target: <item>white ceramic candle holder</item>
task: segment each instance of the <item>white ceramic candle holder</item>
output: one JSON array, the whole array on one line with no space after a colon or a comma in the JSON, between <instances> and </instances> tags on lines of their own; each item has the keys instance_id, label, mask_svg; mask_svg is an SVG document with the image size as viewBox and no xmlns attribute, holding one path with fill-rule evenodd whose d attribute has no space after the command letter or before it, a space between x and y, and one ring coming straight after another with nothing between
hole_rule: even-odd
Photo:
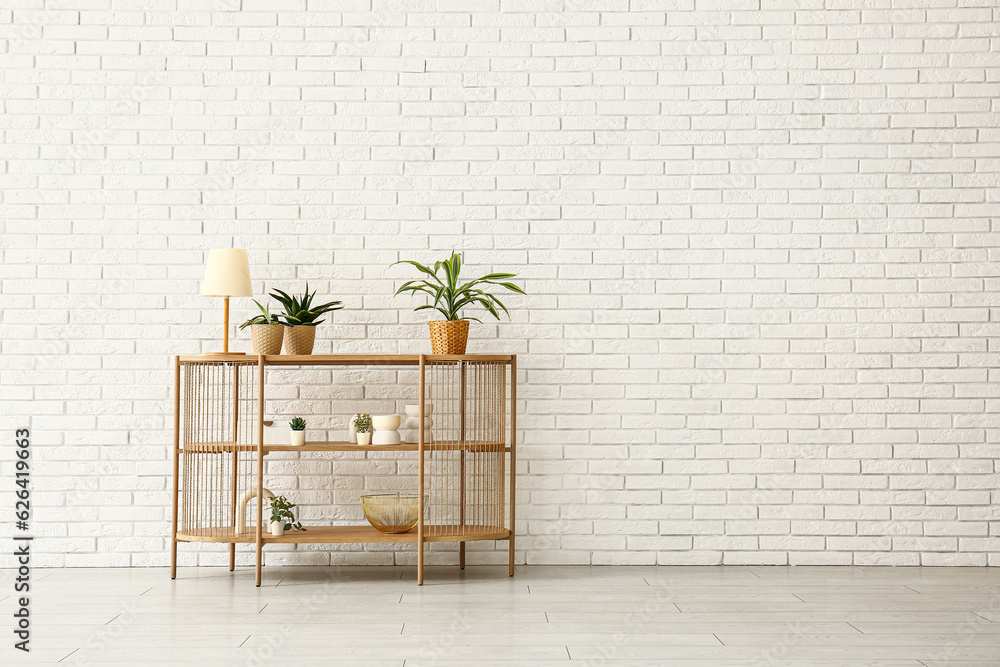
<instances>
[{"instance_id":1,"label":"white ceramic candle holder","mask_svg":"<svg viewBox=\"0 0 1000 667\"><path fill-rule=\"evenodd\" d=\"M401 421L400 415L372 415L372 422L374 430L372 436L372 445L396 445L401 444L400 435L398 431Z\"/></svg>"}]
</instances>

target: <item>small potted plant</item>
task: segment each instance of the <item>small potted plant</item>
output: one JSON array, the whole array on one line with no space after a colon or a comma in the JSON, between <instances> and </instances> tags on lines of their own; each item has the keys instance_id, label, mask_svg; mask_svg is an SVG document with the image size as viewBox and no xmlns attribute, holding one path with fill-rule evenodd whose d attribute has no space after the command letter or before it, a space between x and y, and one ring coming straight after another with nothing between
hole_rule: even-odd
<instances>
[{"instance_id":1,"label":"small potted plant","mask_svg":"<svg viewBox=\"0 0 1000 667\"><path fill-rule=\"evenodd\" d=\"M251 337L253 352L258 355L280 355L285 327L281 323L277 314L270 313L269 308L254 300L261 313L247 320L240 325L241 330L249 326L251 331Z\"/></svg>"},{"instance_id":2,"label":"small potted plant","mask_svg":"<svg viewBox=\"0 0 1000 667\"><path fill-rule=\"evenodd\" d=\"M316 292L309 293L307 282L304 294L300 297L293 297L278 289L273 289L270 295L282 304L285 312L279 316L288 329L284 336L285 353L292 355L306 355L311 354L315 340L316 326L324 320L317 319L324 314L343 307L342 301L334 301L319 305L311 305Z\"/></svg>"},{"instance_id":3,"label":"small potted plant","mask_svg":"<svg viewBox=\"0 0 1000 667\"><path fill-rule=\"evenodd\" d=\"M296 519L291 509L297 506L289 501L285 496L278 496L270 499L270 531L272 536L279 537L283 535L286 530L307 531Z\"/></svg>"},{"instance_id":4,"label":"small potted plant","mask_svg":"<svg viewBox=\"0 0 1000 667\"><path fill-rule=\"evenodd\" d=\"M436 262L432 269L413 260L402 260L393 264L408 263L430 278L407 281L396 291L395 296L405 292L426 294L433 298L433 303L416 307L416 311L431 309L438 311L445 319L429 322L432 349L435 354L464 354L468 338L469 320L482 321L475 317L462 316L461 309L471 305L478 305L499 320L499 309L510 315L501 300L479 287L483 285L497 285L513 292L525 294L521 287L506 281L517 276L512 273L491 273L464 283L460 283L460 273L462 266L462 253L453 253L449 259ZM438 274L443 268L444 274L443 280Z\"/></svg>"},{"instance_id":5,"label":"small potted plant","mask_svg":"<svg viewBox=\"0 0 1000 667\"><path fill-rule=\"evenodd\" d=\"M305 443L305 432L306 424L305 420L300 417L295 417L289 422L290 432L290 444L293 446L303 446Z\"/></svg>"},{"instance_id":6,"label":"small potted plant","mask_svg":"<svg viewBox=\"0 0 1000 667\"><path fill-rule=\"evenodd\" d=\"M370 415L366 413L360 413L355 417L353 422L356 429L358 445L369 445L371 440L372 421Z\"/></svg>"}]
</instances>

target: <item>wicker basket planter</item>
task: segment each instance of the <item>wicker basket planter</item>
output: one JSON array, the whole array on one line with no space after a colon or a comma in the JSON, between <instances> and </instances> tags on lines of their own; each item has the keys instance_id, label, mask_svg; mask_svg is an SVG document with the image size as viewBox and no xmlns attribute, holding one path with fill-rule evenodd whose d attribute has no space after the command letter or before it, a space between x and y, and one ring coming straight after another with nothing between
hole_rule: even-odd
<instances>
[{"instance_id":1,"label":"wicker basket planter","mask_svg":"<svg viewBox=\"0 0 1000 667\"><path fill-rule=\"evenodd\" d=\"M455 321L430 321L429 324L433 354L453 354L458 355L465 354L468 336L469 320L457 320Z\"/></svg>"},{"instance_id":2,"label":"wicker basket planter","mask_svg":"<svg viewBox=\"0 0 1000 667\"><path fill-rule=\"evenodd\" d=\"M259 355L276 355L280 354L283 340L285 327L280 324L260 324L256 325L251 325L251 338L253 353Z\"/></svg>"},{"instance_id":3,"label":"wicker basket planter","mask_svg":"<svg viewBox=\"0 0 1000 667\"><path fill-rule=\"evenodd\" d=\"M286 331L284 335L284 340L285 354L296 355L311 355L315 340L316 326L294 326L292 327L286 327Z\"/></svg>"}]
</instances>

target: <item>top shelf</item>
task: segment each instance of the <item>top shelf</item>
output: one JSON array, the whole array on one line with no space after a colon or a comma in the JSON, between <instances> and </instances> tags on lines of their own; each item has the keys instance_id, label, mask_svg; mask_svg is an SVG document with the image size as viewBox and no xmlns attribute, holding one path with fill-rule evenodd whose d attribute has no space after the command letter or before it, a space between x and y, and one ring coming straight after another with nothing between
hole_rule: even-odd
<instances>
[{"instance_id":1,"label":"top shelf","mask_svg":"<svg viewBox=\"0 0 1000 667\"><path fill-rule=\"evenodd\" d=\"M218 353L203 355L179 356L180 363L214 362L244 362L258 364L262 358L264 366L353 366L376 365L417 366L420 362L420 354L398 354L378 355L356 354L318 355L276 355L228 354ZM471 361L475 362L490 361L511 362L515 355L424 355L426 361Z\"/></svg>"}]
</instances>

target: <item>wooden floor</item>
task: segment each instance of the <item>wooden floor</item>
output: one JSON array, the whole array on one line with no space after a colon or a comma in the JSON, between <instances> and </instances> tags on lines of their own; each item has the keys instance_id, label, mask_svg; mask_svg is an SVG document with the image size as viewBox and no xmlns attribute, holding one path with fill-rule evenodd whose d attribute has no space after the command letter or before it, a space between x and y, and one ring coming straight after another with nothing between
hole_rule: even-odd
<instances>
[{"instance_id":1,"label":"wooden floor","mask_svg":"<svg viewBox=\"0 0 1000 667\"><path fill-rule=\"evenodd\" d=\"M0 571L1 665L359 665L363 666L618 665L855 667L1000 666L1000 569L948 568L704 567L520 567L512 580L502 567L428 568L426 586L416 587L413 568L371 567L266 567L263 587L253 586L253 569L180 568L177 581L170 581L167 569L84 569L34 570L32 652L28 655L11 649L12 571Z\"/></svg>"}]
</instances>

